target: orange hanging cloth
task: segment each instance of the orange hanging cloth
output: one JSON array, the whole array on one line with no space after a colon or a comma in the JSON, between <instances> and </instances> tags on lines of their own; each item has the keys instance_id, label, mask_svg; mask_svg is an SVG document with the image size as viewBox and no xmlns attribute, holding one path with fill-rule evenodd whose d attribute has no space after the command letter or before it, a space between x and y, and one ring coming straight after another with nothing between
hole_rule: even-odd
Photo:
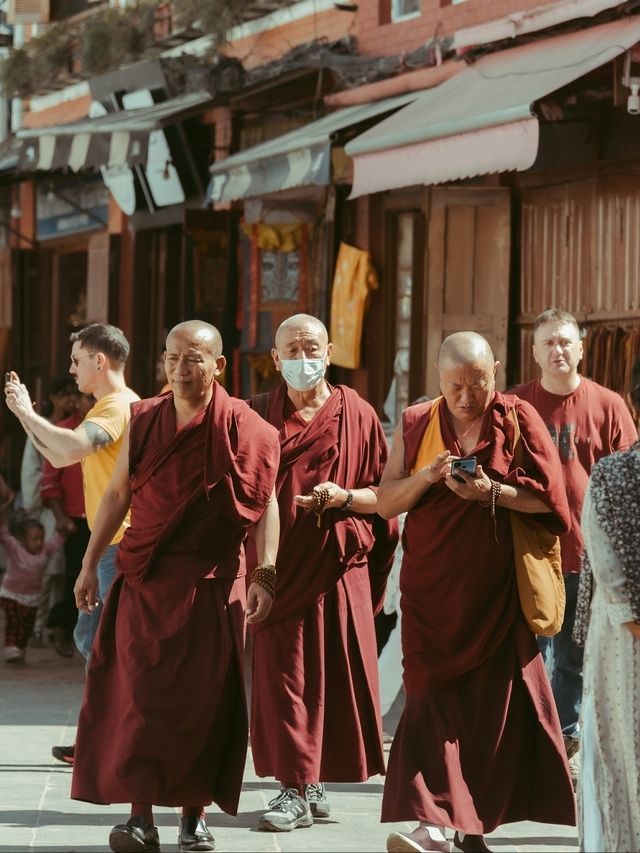
<instances>
[{"instance_id":1,"label":"orange hanging cloth","mask_svg":"<svg viewBox=\"0 0 640 853\"><path fill-rule=\"evenodd\" d=\"M360 367L361 342L363 319L369 293L378 287L378 277L372 265L369 253L341 242L339 249L332 289L330 336L333 346L332 363L338 366L354 369Z\"/></svg>"}]
</instances>

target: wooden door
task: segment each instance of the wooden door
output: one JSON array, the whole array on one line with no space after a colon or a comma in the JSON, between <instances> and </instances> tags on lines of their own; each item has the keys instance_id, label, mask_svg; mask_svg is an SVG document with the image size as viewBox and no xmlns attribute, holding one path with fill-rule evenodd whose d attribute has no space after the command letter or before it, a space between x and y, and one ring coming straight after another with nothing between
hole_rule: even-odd
<instances>
[{"instance_id":1,"label":"wooden door","mask_svg":"<svg viewBox=\"0 0 640 853\"><path fill-rule=\"evenodd\" d=\"M450 187L430 190L429 218L427 231L426 326L425 366L426 392L431 397L440 394L436 363L442 339L452 332L466 330L476 331L488 340L500 365L497 376L497 388L505 388L509 307L511 232L510 190L506 188Z\"/></svg>"},{"instance_id":2,"label":"wooden door","mask_svg":"<svg viewBox=\"0 0 640 853\"><path fill-rule=\"evenodd\" d=\"M374 264L380 275L380 288L372 297L365 326L364 359L368 373L366 396L378 412L386 429L392 430L398 421L403 408L425 392L424 362L425 315L424 274L426 207L427 190L413 190L379 196L374 203L371 220L370 248Z\"/></svg>"}]
</instances>

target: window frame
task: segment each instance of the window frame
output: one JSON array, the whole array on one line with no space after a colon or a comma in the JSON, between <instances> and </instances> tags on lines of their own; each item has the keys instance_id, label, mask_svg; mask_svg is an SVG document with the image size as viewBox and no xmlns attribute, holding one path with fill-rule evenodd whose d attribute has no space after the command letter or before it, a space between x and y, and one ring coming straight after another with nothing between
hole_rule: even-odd
<instances>
[{"instance_id":1,"label":"window frame","mask_svg":"<svg viewBox=\"0 0 640 853\"><path fill-rule=\"evenodd\" d=\"M399 4L404 0L391 0L390 7L390 19L391 23L395 23L402 22L420 17L422 13L421 4L422 6L422 0L418 0L418 9L412 12L403 13L399 13L398 8Z\"/></svg>"}]
</instances>

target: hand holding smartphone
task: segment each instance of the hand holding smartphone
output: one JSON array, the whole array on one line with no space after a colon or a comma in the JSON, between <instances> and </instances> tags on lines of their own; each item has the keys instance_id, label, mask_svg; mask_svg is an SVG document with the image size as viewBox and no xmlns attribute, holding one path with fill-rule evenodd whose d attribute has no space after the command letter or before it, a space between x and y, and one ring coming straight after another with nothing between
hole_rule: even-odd
<instances>
[{"instance_id":1,"label":"hand holding smartphone","mask_svg":"<svg viewBox=\"0 0 640 853\"><path fill-rule=\"evenodd\" d=\"M465 483L464 478L456 474L456 471L460 471L466 473L471 476L475 476L477 465L477 460L475 456L458 459L451 461L451 474L453 478L459 482Z\"/></svg>"}]
</instances>

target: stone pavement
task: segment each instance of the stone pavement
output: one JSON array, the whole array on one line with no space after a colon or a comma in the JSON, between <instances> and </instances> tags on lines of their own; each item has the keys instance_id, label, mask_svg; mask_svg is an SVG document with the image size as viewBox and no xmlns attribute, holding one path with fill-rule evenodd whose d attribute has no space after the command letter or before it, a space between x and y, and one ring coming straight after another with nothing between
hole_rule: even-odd
<instances>
[{"instance_id":1,"label":"stone pavement","mask_svg":"<svg viewBox=\"0 0 640 853\"><path fill-rule=\"evenodd\" d=\"M0 853L19 853L23 851L108 851L108 832L114 823L127 821L128 811L124 805L101 807L69 800L71 769L50 758L51 745L73 743L75 722L82 692L83 670L80 658L62 659L51 649L29 649L27 665L13 668L0 660ZM332 815L308 829L298 829L291 833L263 833L254 831L257 819L277 790L275 782L257 779L249 757L238 818L232 818L212 808L208 814L208 824L215 835L217 851L368 851L385 851L385 839L390 829L409 830L409 824L381 825L378 820L383 781L379 776L359 785L329 785ZM498 853L578 851L574 829L530 823L509 824L486 838L491 848ZM176 850L178 812L165 808L156 811L163 853ZM393 708L384 724L392 730L397 714ZM107 751L109 744L95 744L95 749Z\"/></svg>"}]
</instances>

